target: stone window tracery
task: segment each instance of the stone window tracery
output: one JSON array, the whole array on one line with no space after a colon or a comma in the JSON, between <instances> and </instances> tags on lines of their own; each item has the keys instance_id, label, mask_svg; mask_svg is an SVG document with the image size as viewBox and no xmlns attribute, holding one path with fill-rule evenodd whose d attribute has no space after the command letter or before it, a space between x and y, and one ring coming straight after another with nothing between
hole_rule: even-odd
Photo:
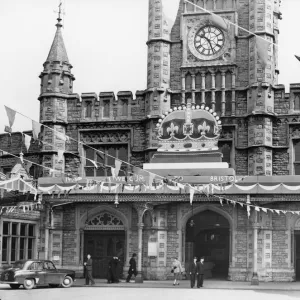
<instances>
[{"instance_id":1,"label":"stone window tracery","mask_svg":"<svg viewBox=\"0 0 300 300\"><path fill-rule=\"evenodd\" d=\"M100 213L100 214L93 217L89 220L87 222L85 228L91 230L95 229L96 230L102 229L109 230L123 230L125 229L124 224L118 217L110 213L110 212L105 211Z\"/></svg>"}]
</instances>

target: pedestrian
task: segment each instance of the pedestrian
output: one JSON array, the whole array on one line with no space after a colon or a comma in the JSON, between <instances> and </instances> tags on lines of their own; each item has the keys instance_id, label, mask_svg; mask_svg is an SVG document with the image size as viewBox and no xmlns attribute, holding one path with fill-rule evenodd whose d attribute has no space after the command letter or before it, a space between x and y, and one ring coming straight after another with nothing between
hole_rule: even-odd
<instances>
[{"instance_id":1,"label":"pedestrian","mask_svg":"<svg viewBox=\"0 0 300 300\"><path fill-rule=\"evenodd\" d=\"M195 282L197 274L197 257L194 257L194 258L190 265L190 280L191 288L194 288L195 284Z\"/></svg>"},{"instance_id":2,"label":"pedestrian","mask_svg":"<svg viewBox=\"0 0 300 300\"><path fill-rule=\"evenodd\" d=\"M200 262L197 263L197 288L203 287L204 273L204 257L201 257Z\"/></svg>"},{"instance_id":3,"label":"pedestrian","mask_svg":"<svg viewBox=\"0 0 300 300\"><path fill-rule=\"evenodd\" d=\"M174 273L174 279L173 286L178 285L179 285L180 277L181 272L182 274L182 268L181 264L177 258L175 256L173 259L172 268L171 272Z\"/></svg>"},{"instance_id":4,"label":"pedestrian","mask_svg":"<svg viewBox=\"0 0 300 300\"><path fill-rule=\"evenodd\" d=\"M91 285L95 285L95 282L92 275L92 259L90 253L89 255L88 253L86 262L84 262L85 270L85 277L86 281L85 285L89 285L89 281L91 281Z\"/></svg>"},{"instance_id":5,"label":"pedestrian","mask_svg":"<svg viewBox=\"0 0 300 300\"><path fill-rule=\"evenodd\" d=\"M108 264L108 268L107 279L107 283L113 283L113 278L114 280L112 272L112 266L114 258L113 257L109 260Z\"/></svg>"},{"instance_id":6,"label":"pedestrian","mask_svg":"<svg viewBox=\"0 0 300 300\"><path fill-rule=\"evenodd\" d=\"M119 281L120 275L120 261L118 257L116 256L115 255L114 259L112 271L113 271L114 282L117 283L121 282Z\"/></svg>"},{"instance_id":7,"label":"pedestrian","mask_svg":"<svg viewBox=\"0 0 300 300\"><path fill-rule=\"evenodd\" d=\"M133 253L131 258L129 262L130 266L129 265L128 275L126 281L126 282L130 282L130 280L133 274L136 278L137 274L136 265L136 259L135 261L136 255L136 253Z\"/></svg>"}]
</instances>

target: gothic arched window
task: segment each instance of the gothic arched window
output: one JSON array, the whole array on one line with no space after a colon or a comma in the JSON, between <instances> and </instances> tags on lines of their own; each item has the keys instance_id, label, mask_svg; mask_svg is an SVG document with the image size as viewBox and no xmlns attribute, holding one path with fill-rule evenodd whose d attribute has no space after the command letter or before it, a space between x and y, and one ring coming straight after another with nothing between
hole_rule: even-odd
<instances>
[{"instance_id":1,"label":"gothic arched window","mask_svg":"<svg viewBox=\"0 0 300 300\"><path fill-rule=\"evenodd\" d=\"M294 97L294 110L300 110L300 94L295 94Z\"/></svg>"},{"instance_id":2,"label":"gothic arched window","mask_svg":"<svg viewBox=\"0 0 300 300\"><path fill-rule=\"evenodd\" d=\"M189 72L186 76L185 83L185 89L187 90L191 90L192 88L192 78Z\"/></svg>"}]
</instances>

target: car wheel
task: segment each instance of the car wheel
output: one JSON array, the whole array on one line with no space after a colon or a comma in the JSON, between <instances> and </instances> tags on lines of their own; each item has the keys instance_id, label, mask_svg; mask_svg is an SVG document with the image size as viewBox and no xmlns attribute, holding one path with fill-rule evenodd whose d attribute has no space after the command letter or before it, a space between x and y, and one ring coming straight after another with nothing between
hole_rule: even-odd
<instances>
[{"instance_id":1,"label":"car wheel","mask_svg":"<svg viewBox=\"0 0 300 300\"><path fill-rule=\"evenodd\" d=\"M18 289L20 286L20 284L10 284L10 287L13 289Z\"/></svg>"},{"instance_id":2,"label":"car wheel","mask_svg":"<svg viewBox=\"0 0 300 300\"><path fill-rule=\"evenodd\" d=\"M33 279L25 279L23 284L24 288L28 290L32 289L35 285L35 280Z\"/></svg>"},{"instance_id":3,"label":"car wheel","mask_svg":"<svg viewBox=\"0 0 300 300\"><path fill-rule=\"evenodd\" d=\"M69 276L65 276L63 280L62 285L65 289L66 288L70 287L73 283L73 279Z\"/></svg>"},{"instance_id":4,"label":"car wheel","mask_svg":"<svg viewBox=\"0 0 300 300\"><path fill-rule=\"evenodd\" d=\"M56 288L59 287L59 284L50 284L48 285L52 288Z\"/></svg>"}]
</instances>

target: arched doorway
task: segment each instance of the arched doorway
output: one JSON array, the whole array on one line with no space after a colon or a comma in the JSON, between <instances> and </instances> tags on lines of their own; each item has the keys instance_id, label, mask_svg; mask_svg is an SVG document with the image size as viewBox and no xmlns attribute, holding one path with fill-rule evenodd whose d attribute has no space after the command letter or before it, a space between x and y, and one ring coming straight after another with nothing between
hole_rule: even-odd
<instances>
[{"instance_id":1,"label":"arched doorway","mask_svg":"<svg viewBox=\"0 0 300 300\"><path fill-rule=\"evenodd\" d=\"M227 219L220 214L211 210L206 210L196 214L189 219L186 224L185 249L185 257L187 263L191 262L194 256L205 258L205 278L227 278L229 266L230 238L230 225Z\"/></svg>"},{"instance_id":2,"label":"arched doorway","mask_svg":"<svg viewBox=\"0 0 300 300\"><path fill-rule=\"evenodd\" d=\"M108 268L108 263L113 256L117 256L120 261L119 272L120 270L120 278L122 276L126 255L126 244L125 227L123 221L117 216L106 210L96 214L87 220L84 227L84 257L90 254L93 260L93 276L96 278L107 278Z\"/></svg>"}]
</instances>

